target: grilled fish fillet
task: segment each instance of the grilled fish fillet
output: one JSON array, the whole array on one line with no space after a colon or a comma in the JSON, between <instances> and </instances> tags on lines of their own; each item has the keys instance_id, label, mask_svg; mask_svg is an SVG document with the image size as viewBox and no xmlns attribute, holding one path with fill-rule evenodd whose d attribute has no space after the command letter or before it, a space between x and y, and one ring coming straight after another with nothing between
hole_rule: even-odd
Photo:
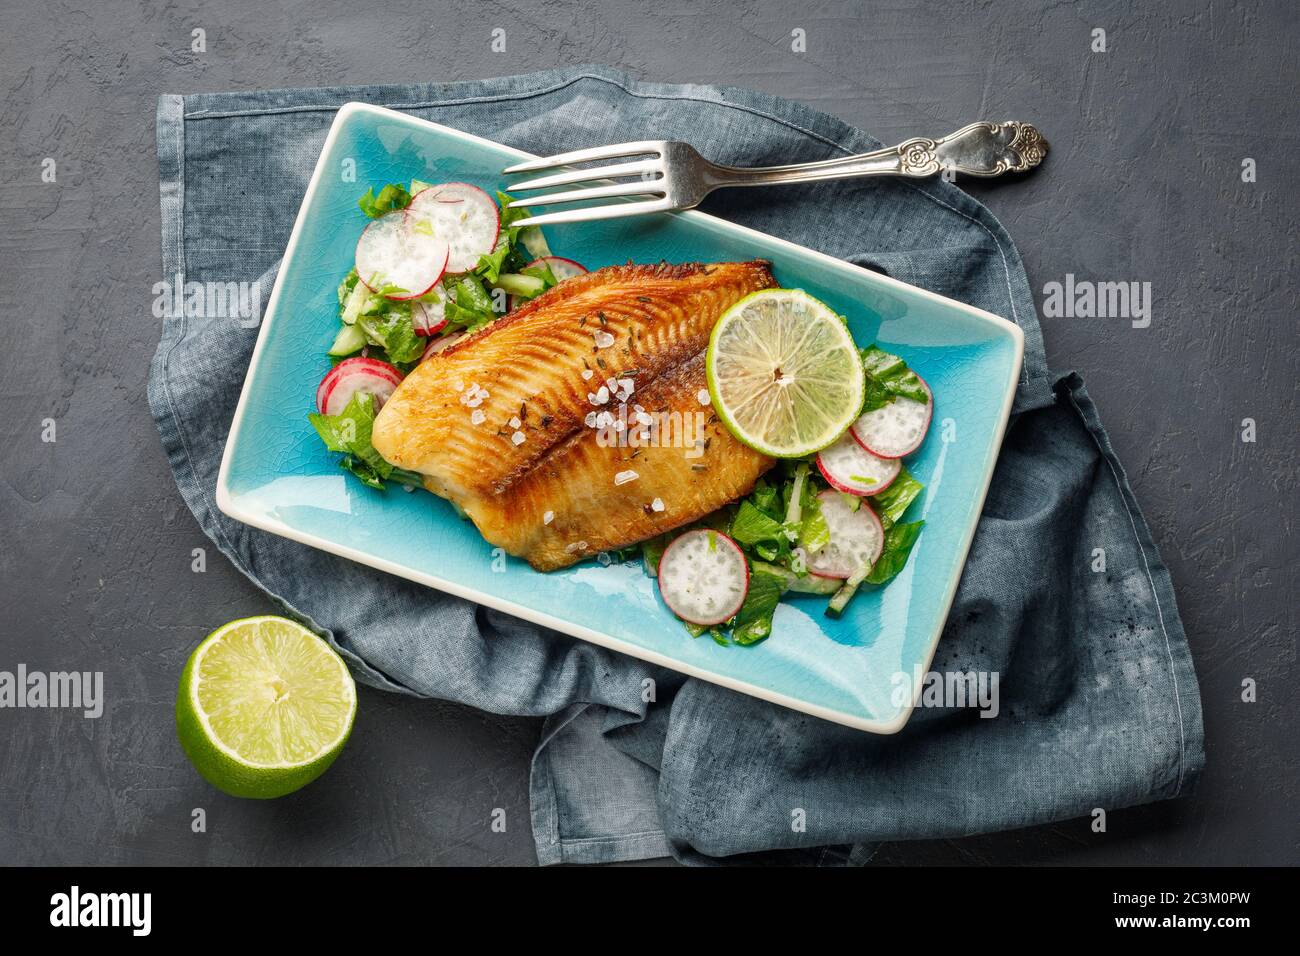
<instances>
[{"instance_id":1,"label":"grilled fish fillet","mask_svg":"<svg viewBox=\"0 0 1300 956\"><path fill-rule=\"evenodd\" d=\"M630 417L624 430L583 428L569 437L531 470L514 481L503 493L476 498L462 505L487 541L527 560L538 570L555 570L602 551L617 549L693 521L750 492L756 479L775 462L736 441L698 396L705 385L704 354L698 355L662 375L634 397L657 428L658 442L641 442L656 433Z\"/></svg>"},{"instance_id":2,"label":"grilled fish fillet","mask_svg":"<svg viewBox=\"0 0 1300 956\"><path fill-rule=\"evenodd\" d=\"M766 262L614 266L568 280L488 327L422 362L401 384L376 417L372 437L374 448L393 465L424 474L426 488L462 506L487 541L527 560L540 571L561 568L599 551L625 546L699 518L747 492L772 462L735 441L697 396L705 387L703 353L715 322L726 309L749 293L775 285ZM637 405L653 420L650 442L618 439L628 431L591 428L589 415L608 412L636 430ZM616 392L620 380L634 389L620 416Z\"/></svg>"}]
</instances>

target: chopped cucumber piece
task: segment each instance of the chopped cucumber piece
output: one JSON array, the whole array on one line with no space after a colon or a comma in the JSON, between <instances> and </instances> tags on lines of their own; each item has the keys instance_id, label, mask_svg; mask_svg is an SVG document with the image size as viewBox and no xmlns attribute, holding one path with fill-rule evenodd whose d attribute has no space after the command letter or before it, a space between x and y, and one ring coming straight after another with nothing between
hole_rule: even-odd
<instances>
[{"instance_id":1,"label":"chopped cucumber piece","mask_svg":"<svg viewBox=\"0 0 1300 956\"><path fill-rule=\"evenodd\" d=\"M836 591L829 602L825 612L828 617L838 618L857 591L859 587L866 579L872 568L874 562L868 562L857 569Z\"/></svg>"},{"instance_id":2,"label":"chopped cucumber piece","mask_svg":"<svg viewBox=\"0 0 1300 956\"><path fill-rule=\"evenodd\" d=\"M366 334L356 325L342 325L327 354L333 357L345 357L361 350L367 343Z\"/></svg>"},{"instance_id":3,"label":"chopped cucumber piece","mask_svg":"<svg viewBox=\"0 0 1300 956\"><path fill-rule=\"evenodd\" d=\"M515 273L506 273L500 275L495 285L510 294L531 298L545 290L546 284L543 279L533 276Z\"/></svg>"},{"instance_id":4,"label":"chopped cucumber piece","mask_svg":"<svg viewBox=\"0 0 1300 956\"><path fill-rule=\"evenodd\" d=\"M358 282L348 297L341 311L340 318L347 325L353 325L358 317L366 308L369 303L371 293L364 283Z\"/></svg>"},{"instance_id":5,"label":"chopped cucumber piece","mask_svg":"<svg viewBox=\"0 0 1300 956\"><path fill-rule=\"evenodd\" d=\"M767 573L781 577L785 580L785 590L792 592L824 595L832 594L841 588L841 580L816 576L811 574L799 576L781 566L751 559L751 568L756 573L761 570Z\"/></svg>"}]
</instances>

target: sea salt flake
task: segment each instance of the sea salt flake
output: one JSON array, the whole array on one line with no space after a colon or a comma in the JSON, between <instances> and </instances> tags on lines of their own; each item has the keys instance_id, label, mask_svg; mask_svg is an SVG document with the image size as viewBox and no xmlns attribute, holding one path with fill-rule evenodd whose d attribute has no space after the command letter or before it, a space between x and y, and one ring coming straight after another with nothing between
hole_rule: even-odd
<instances>
[{"instance_id":1,"label":"sea salt flake","mask_svg":"<svg viewBox=\"0 0 1300 956\"><path fill-rule=\"evenodd\" d=\"M590 380L593 376L593 371L588 368L584 368L581 373L582 378L585 380Z\"/></svg>"},{"instance_id":2,"label":"sea salt flake","mask_svg":"<svg viewBox=\"0 0 1300 956\"><path fill-rule=\"evenodd\" d=\"M711 403L710 395L707 389L700 389L697 395L697 401L702 405L707 405Z\"/></svg>"},{"instance_id":3,"label":"sea salt flake","mask_svg":"<svg viewBox=\"0 0 1300 956\"><path fill-rule=\"evenodd\" d=\"M603 551L598 553L597 558L598 563L607 568L612 562L610 555L606 552Z\"/></svg>"},{"instance_id":4,"label":"sea salt flake","mask_svg":"<svg viewBox=\"0 0 1300 956\"><path fill-rule=\"evenodd\" d=\"M651 507L654 512L663 512L665 509L665 505L661 498L656 497L651 503Z\"/></svg>"},{"instance_id":5,"label":"sea salt flake","mask_svg":"<svg viewBox=\"0 0 1300 956\"><path fill-rule=\"evenodd\" d=\"M598 417L595 411L587 413L585 417L584 422L587 427L594 428L598 426Z\"/></svg>"},{"instance_id":6,"label":"sea salt flake","mask_svg":"<svg viewBox=\"0 0 1300 956\"><path fill-rule=\"evenodd\" d=\"M637 479L640 475L634 470L628 469L617 473L614 477L614 485L619 486L628 483Z\"/></svg>"},{"instance_id":7,"label":"sea salt flake","mask_svg":"<svg viewBox=\"0 0 1300 956\"><path fill-rule=\"evenodd\" d=\"M544 513L543 518L543 525L549 525L554 519L554 512L549 510Z\"/></svg>"},{"instance_id":8,"label":"sea salt flake","mask_svg":"<svg viewBox=\"0 0 1300 956\"><path fill-rule=\"evenodd\" d=\"M512 443L517 446L522 444L526 439L525 434L521 431L516 431L512 434L511 439Z\"/></svg>"},{"instance_id":9,"label":"sea salt flake","mask_svg":"<svg viewBox=\"0 0 1300 956\"><path fill-rule=\"evenodd\" d=\"M513 429L519 429L522 424L518 416L513 416L509 421L509 426Z\"/></svg>"},{"instance_id":10,"label":"sea salt flake","mask_svg":"<svg viewBox=\"0 0 1300 956\"><path fill-rule=\"evenodd\" d=\"M477 426L483 423L486 419L486 415L484 411L480 409L477 409L472 412L470 419L472 424Z\"/></svg>"},{"instance_id":11,"label":"sea salt flake","mask_svg":"<svg viewBox=\"0 0 1300 956\"><path fill-rule=\"evenodd\" d=\"M597 330L593 336L595 344L599 348L606 348L613 345L615 341L615 337L611 333L601 330Z\"/></svg>"}]
</instances>

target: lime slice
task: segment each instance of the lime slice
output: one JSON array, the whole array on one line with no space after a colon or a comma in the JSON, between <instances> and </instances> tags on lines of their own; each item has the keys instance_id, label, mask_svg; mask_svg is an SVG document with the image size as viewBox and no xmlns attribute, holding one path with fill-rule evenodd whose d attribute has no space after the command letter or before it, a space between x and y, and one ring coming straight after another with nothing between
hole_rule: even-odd
<instances>
[{"instance_id":1,"label":"lime slice","mask_svg":"<svg viewBox=\"0 0 1300 956\"><path fill-rule=\"evenodd\" d=\"M176 708L178 735L183 749L201 775L220 790L239 797L272 798L297 790L323 773L336 758L350 734L356 709L356 688L344 662L327 644L308 629L284 617L264 616L235 620L212 633L194 650L182 674Z\"/></svg>"},{"instance_id":2,"label":"lime slice","mask_svg":"<svg viewBox=\"0 0 1300 956\"><path fill-rule=\"evenodd\" d=\"M808 455L834 443L856 419L864 398L864 374L860 357L844 320L823 303L801 290L773 289L753 293L726 310L713 329L706 357L709 393L720 418L736 438L753 449L773 457L794 458Z\"/></svg>"}]
</instances>

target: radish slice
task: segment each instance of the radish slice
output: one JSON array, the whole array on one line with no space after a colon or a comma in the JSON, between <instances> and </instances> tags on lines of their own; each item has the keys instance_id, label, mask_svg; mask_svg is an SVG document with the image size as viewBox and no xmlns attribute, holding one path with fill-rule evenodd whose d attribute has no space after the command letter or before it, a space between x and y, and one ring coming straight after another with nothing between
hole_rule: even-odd
<instances>
[{"instance_id":1,"label":"radish slice","mask_svg":"<svg viewBox=\"0 0 1300 956\"><path fill-rule=\"evenodd\" d=\"M543 264L547 264L558 283L577 275L588 273L588 269L574 260L562 257L547 255L533 260L524 266L523 270ZM513 294L508 300L508 310L513 310L527 300Z\"/></svg>"},{"instance_id":2,"label":"radish slice","mask_svg":"<svg viewBox=\"0 0 1300 956\"><path fill-rule=\"evenodd\" d=\"M923 404L908 398L898 397L884 407L862 414L849 429L854 438L864 449L881 458L898 459L916 450L922 443L931 420L933 408L933 395L928 384L921 382L931 399Z\"/></svg>"},{"instance_id":3,"label":"radish slice","mask_svg":"<svg viewBox=\"0 0 1300 956\"><path fill-rule=\"evenodd\" d=\"M482 189L466 183L448 183L426 189L413 197L406 211L416 220L429 223L434 235L446 241L451 250L446 266L447 272L462 273L473 269L481 256L489 254L495 249L500 229L500 216L496 202Z\"/></svg>"},{"instance_id":4,"label":"radish slice","mask_svg":"<svg viewBox=\"0 0 1300 956\"><path fill-rule=\"evenodd\" d=\"M658 567L658 580L661 594L669 609L678 617L692 624L707 626L723 623L735 615L743 604L748 591L749 575L748 564L739 546L728 536L712 530L700 529L687 532L674 539L663 552Z\"/></svg>"},{"instance_id":5,"label":"radish slice","mask_svg":"<svg viewBox=\"0 0 1300 956\"><path fill-rule=\"evenodd\" d=\"M433 355L438 354L465 337L466 332L462 332L444 335L439 335L432 338L422 354L420 361L423 361Z\"/></svg>"},{"instance_id":6,"label":"radish slice","mask_svg":"<svg viewBox=\"0 0 1300 956\"><path fill-rule=\"evenodd\" d=\"M898 458L888 459L882 458L863 448L853 436L847 433L832 445L818 453L817 465L824 478L836 490L859 496L876 494L888 487L901 471L901 462Z\"/></svg>"},{"instance_id":7,"label":"radish slice","mask_svg":"<svg viewBox=\"0 0 1300 956\"><path fill-rule=\"evenodd\" d=\"M317 407L319 412L329 415L336 415L343 411L357 393L373 394L378 409L393 393L403 377L399 369L389 363L367 357L353 357L339 363L322 380L317 391Z\"/></svg>"},{"instance_id":8,"label":"radish slice","mask_svg":"<svg viewBox=\"0 0 1300 956\"><path fill-rule=\"evenodd\" d=\"M448 244L427 228L421 229L407 211L397 210L372 221L365 229L356 247L355 266L362 281L372 292L390 285L404 291L388 294L388 298L405 300L415 298L426 293L438 282L446 268L449 252Z\"/></svg>"},{"instance_id":9,"label":"radish slice","mask_svg":"<svg viewBox=\"0 0 1300 956\"><path fill-rule=\"evenodd\" d=\"M830 534L829 544L807 558L807 567L811 573L828 578L847 579L865 565L874 563L882 554L884 539L883 528L877 516L866 502L861 502L855 512L838 491L827 490L818 495L822 514L826 521Z\"/></svg>"},{"instance_id":10,"label":"radish slice","mask_svg":"<svg viewBox=\"0 0 1300 956\"><path fill-rule=\"evenodd\" d=\"M589 273L588 269L574 260L562 257L548 255L534 260L528 263L525 268L546 264L551 270L558 282L574 276Z\"/></svg>"},{"instance_id":11,"label":"radish slice","mask_svg":"<svg viewBox=\"0 0 1300 956\"><path fill-rule=\"evenodd\" d=\"M412 319L414 330L419 336L433 336L442 330L448 323L445 314L447 299L447 293L440 284L430 292L434 292L438 295L434 301L413 301L412 306Z\"/></svg>"}]
</instances>

